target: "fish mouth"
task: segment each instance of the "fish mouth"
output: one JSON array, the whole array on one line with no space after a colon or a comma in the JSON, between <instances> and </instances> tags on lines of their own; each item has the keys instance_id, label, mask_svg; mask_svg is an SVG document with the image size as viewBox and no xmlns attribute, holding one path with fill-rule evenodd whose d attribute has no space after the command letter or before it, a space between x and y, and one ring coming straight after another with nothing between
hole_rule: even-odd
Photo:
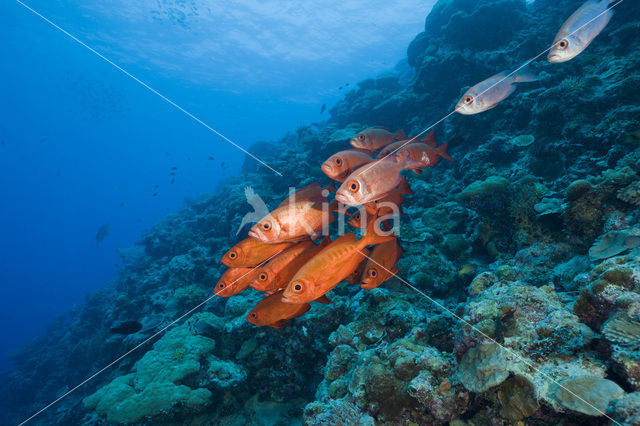
<instances>
[{"instance_id":1,"label":"fish mouth","mask_svg":"<svg viewBox=\"0 0 640 426\"><path fill-rule=\"evenodd\" d=\"M281 299L282 302L290 304L296 304L297 302L291 299L285 295L283 294L282 298Z\"/></svg>"},{"instance_id":2,"label":"fish mouth","mask_svg":"<svg viewBox=\"0 0 640 426\"><path fill-rule=\"evenodd\" d=\"M553 63L560 63L565 61L561 56L555 53L550 53L547 58L548 62Z\"/></svg>"},{"instance_id":3,"label":"fish mouth","mask_svg":"<svg viewBox=\"0 0 640 426\"><path fill-rule=\"evenodd\" d=\"M256 232L256 231L251 230L250 232L249 230L248 236L258 240L260 241L264 241L264 240L261 234Z\"/></svg>"},{"instance_id":4,"label":"fish mouth","mask_svg":"<svg viewBox=\"0 0 640 426\"><path fill-rule=\"evenodd\" d=\"M360 205L351 200L345 195L341 193L337 193L335 197L336 200L341 203L348 206L355 206Z\"/></svg>"},{"instance_id":5,"label":"fish mouth","mask_svg":"<svg viewBox=\"0 0 640 426\"><path fill-rule=\"evenodd\" d=\"M324 163L326 164L322 164L321 169L327 176L332 177L330 176L334 174L333 172L333 168L331 166L331 165Z\"/></svg>"}]
</instances>

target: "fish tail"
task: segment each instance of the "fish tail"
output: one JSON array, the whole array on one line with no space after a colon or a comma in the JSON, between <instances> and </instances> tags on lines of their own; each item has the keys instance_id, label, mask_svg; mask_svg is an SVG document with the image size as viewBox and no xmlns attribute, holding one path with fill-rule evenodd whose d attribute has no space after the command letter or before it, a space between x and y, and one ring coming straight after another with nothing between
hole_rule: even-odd
<instances>
[{"instance_id":1,"label":"fish tail","mask_svg":"<svg viewBox=\"0 0 640 426\"><path fill-rule=\"evenodd\" d=\"M449 161L454 161L449 155L447 152L448 142L447 142L443 144L439 146L438 146L437 150L436 150L439 155Z\"/></svg>"},{"instance_id":2,"label":"fish tail","mask_svg":"<svg viewBox=\"0 0 640 426\"><path fill-rule=\"evenodd\" d=\"M534 82L540 79L533 73L528 70L529 66L534 59L529 59L522 65L518 69L513 76L514 82L518 83L527 82Z\"/></svg>"},{"instance_id":3,"label":"fish tail","mask_svg":"<svg viewBox=\"0 0 640 426\"><path fill-rule=\"evenodd\" d=\"M407 138L405 133L403 129L400 129L394 133L394 137L399 140L405 139Z\"/></svg>"},{"instance_id":4,"label":"fish tail","mask_svg":"<svg viewBox=\"0 0 640 426\"><path fill-rule=\"evenodd\" d=\"M384 242L393 240L395 236L382 231L378 222L378 218L377 213L369 222L363 235L361 241L364 246L370 245L379 244Z\"/></svg>"}]
</instances>

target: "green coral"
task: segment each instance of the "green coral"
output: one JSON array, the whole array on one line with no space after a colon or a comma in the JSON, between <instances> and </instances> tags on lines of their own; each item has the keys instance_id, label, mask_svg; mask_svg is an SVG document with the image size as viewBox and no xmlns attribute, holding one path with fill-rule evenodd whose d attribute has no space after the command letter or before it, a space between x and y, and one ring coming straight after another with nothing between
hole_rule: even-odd
<instances>
[{"instance_id":1,"label":"green coral","mask_svg":"<svg viewBox=\"0 0 640 426\"><path fill-rule=\"evenodd\" d=\"M509 181L505 178L500 176L491 176L483 181L476 181L466 187L458 196L458 200L464 201L480 197L490 197L493 193L501 191L505 189L509 185Z\"/></svg>"},{"instance_id":2,"label":"green coral","mask_svg":"<svg viewBox=\"0 0 640 426\"><path fill-rule=\"evenodd\" d=\"M200 361L201 357L214 349L215 341L207 337L191 334L188 325L183 325L167 332L164 337L154 344L153 349L146 353L134 366L131 373L117 378L82 401L86 408L106 417L109 422L122 423L133 423L165 413L174 406L181 405L192 410L196 410L207 405L213 394L206 388L193 389L180 383L188 377L199 372L201 366Z\"/></svg>"}]
</instances>

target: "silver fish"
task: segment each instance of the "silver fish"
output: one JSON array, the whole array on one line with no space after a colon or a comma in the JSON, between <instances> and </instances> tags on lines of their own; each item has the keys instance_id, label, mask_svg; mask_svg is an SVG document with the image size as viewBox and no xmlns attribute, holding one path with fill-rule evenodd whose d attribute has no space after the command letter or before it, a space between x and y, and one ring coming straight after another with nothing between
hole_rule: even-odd
<instances>
[{"instance_id":1,"label":"silver fish","mask_svg":"<svg viewBox=\"0 0 640 426\"><path fill-rule=\"evenodd\" d=\"M457 104L455 109L458 113L466 115L476 114L493 108L513 93L516 88L515 83L538 81L537 77L526 70L530 60L515 73L504 71L489 78L475 85L467 91Z\"/></svg>"},{"instance_id":2,"label":"silver fish","mask_svg":"<svg viewBox=\"0 0 640 426\"><path fill-rule=\"evenodd\" d=\"M567 19L560 29L554 40L553 44L548 55L548 61L552 63L559 63L568 61L579 55L607 25L613 15L613 11L607 8L611 0L588 0Z\"/></svg>"}]
</instances>

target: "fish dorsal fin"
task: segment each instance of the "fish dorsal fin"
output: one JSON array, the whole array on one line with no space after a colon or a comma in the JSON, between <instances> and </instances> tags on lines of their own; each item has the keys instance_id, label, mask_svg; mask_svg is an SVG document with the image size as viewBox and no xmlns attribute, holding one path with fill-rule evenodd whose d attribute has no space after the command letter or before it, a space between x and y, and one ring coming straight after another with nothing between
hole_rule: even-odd
<instances>
[{"instance_id":1,"label":"fish dorsal fin","mask_svg":"<svg viewBox=\"0 0 640 426\"><path fill-rule=\"evenodd\" d=\"M370 127L370 129L380 129L388 131L389 131L391 130L387 127L381 126L372 126L374 127Z\"/></svg>"}]
</instances>

